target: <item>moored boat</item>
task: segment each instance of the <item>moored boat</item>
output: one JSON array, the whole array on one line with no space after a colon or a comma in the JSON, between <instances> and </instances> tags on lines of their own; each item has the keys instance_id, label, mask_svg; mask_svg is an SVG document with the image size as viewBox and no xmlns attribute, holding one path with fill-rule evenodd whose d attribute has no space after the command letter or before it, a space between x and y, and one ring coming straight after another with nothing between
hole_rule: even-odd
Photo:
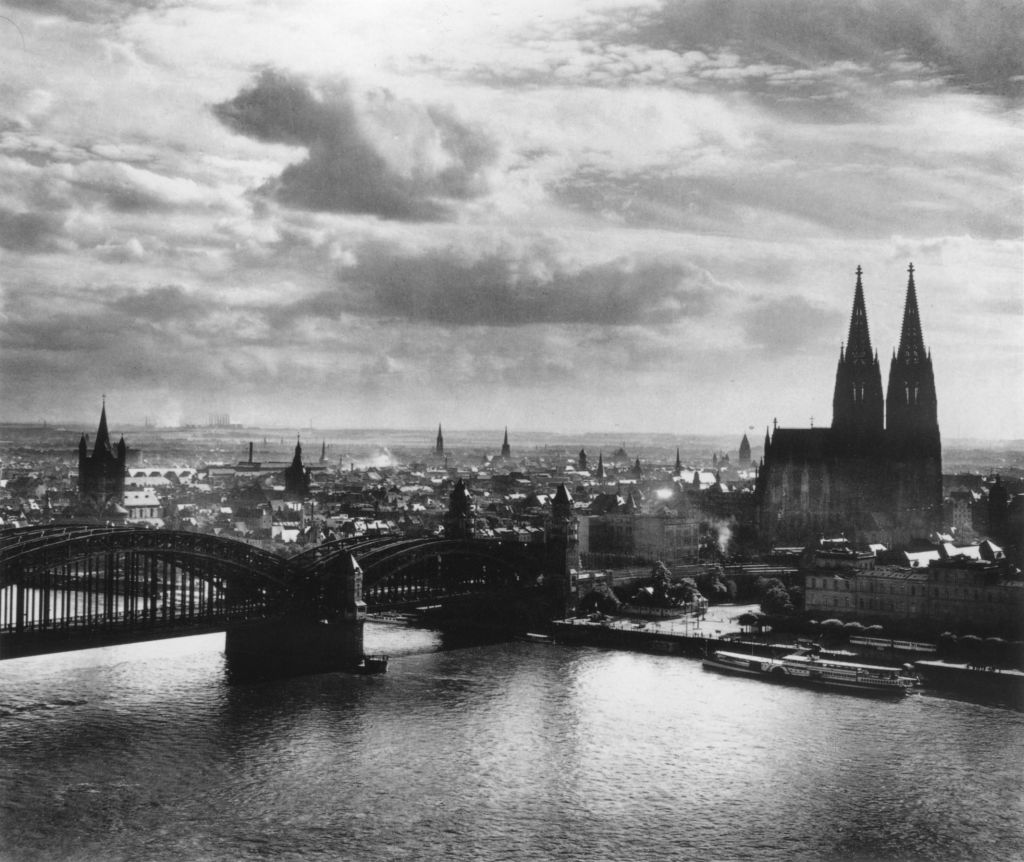
<instances>
[{"instance_id":1,"label":"moored boat","mask_svg":"<svg viewBox=\"0 0 1024 862\"><path fill-rule=\"evenodd\" d=\"M812 651L799 651L776 659L723 651L716 651L703 660L704 667L723 672L753 676L770 681L789 683L856 693L895 696L907 695L918 683L917 677L898 668L823 658Z\"/></svg>"},{"instance_id":2,"label":"moored boat","mask_svg":"<svg viewBox=\"0 0 1024 862\"><path fill-rule=\"evenodd\" d=\"M355 666L354 671L359 674L367 675L374 674L382 674L387 672L389 658L385 655L364 655L361 661Z\"/></svg>"},{"instance_id":3,"label":"moored boat","mask_svg":"<svg viewBox=\"0 0 1024 862\"><path fill-rule=\"evenodd\" d=\"M775 666L780 665L779 660L767 657L742 654L723 651L715 651L710 656L703 658L702 665L707 668L724 672L744 675L763 676L768 675Z\"/></svg>"}]
</instances>

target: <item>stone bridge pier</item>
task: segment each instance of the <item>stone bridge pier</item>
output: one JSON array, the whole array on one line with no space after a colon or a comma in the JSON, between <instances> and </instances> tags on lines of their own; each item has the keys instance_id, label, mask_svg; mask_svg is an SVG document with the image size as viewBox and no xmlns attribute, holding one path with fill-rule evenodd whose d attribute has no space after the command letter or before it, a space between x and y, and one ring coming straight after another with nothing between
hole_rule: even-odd
<instances>
[{"instance_id":1,"label":"stone bridge pier","mask_svg":"<svg viewBox=\"0 0 1024 862\"><path fill-rule=\"evenodd\" d=\"M319 579L304 586L306 595L300 596L289 612L277 618L241 621L230 626L226 630L225 653L229 675L241 678L293 676L355 669L364 656L363 631L367 608L362 599L362 571L351 554L342 554L335 559Z\"/></svg>"}]
</instances>

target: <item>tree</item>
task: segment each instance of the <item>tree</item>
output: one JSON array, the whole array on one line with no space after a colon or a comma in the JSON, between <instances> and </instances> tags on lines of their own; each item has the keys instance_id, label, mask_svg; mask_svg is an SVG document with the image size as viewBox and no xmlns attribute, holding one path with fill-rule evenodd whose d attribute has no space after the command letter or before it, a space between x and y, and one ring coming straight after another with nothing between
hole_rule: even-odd
<instances>
[{"instance_id":1,"label":"tree","mask_svg":"<svg viewBox=\"0 0 1024 862\"><path fill-rule=\"evenodd\" d=\"M761 600L761 609L763 613L775 615L785 615L794 613L794 607L789 592L780 579L774 578L770 579L759 579L759 587L764 580Z\"/></svg>"}]
</instances>

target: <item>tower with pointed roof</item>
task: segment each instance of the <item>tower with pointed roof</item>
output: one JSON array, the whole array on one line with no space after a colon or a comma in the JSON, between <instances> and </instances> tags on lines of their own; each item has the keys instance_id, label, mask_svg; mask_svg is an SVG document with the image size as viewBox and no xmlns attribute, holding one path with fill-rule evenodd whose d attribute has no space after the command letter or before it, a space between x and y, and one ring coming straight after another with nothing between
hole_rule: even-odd
<instances>
[{"instance_id":1,"label":"tower with pointed roof","mask_svg":"<svg viewBox=\"0 0 1024 862\"><path fill-rule=\"evenodd\" d=\"M886 402L886 427L891 435L916 438L938 438L937 399L931 356L924 345L914 279L914 269L911 263L909 273L899 347L894 351L891 363Z\"/></svg>"},{"instance_id":2,"label":"tower with pointed roof","mask_svg":"<svg viewBox=\"0 0 1024 862\"><path fill-rule=\"evenodd\" d=\"M501 450L501 458L506 459L511 458L507 425L504 434L504 438Z\"/></svg>"},{"instance_id":3,"label":"tower with pointed roof","mask_svg":"<svg viewBox=\"0 0 1024 862\"><path fill-rule=\"evenodd\" d=\"M574 510L573 499L564 483L560 483L552 500L551 515L546 531L545 578L555 604L563 614L568 611L572 602L571 596L581 564L578 531L579 523Z\"/></svg>"},{"instance_id":4,"label":"tower with pointed roof","mask_svg":"<svg viewBox=\"0 0 1024 862\"><path fill-rule=\"evenodd\" d=\"M284 470L285 487L285 494L289 496L303 498L309 495L310 481L310 472L303 464L301 442L298 437L291 465Z\"/></svg>"},{"instance_id":5,"label":"tower with pointed roof","mask_svg":"<svg viewBox=\"0 0 1024 862\"><path fill-rule=\"evenodd\" d=\"M740 468L748 468L751 462L751 449L749 441L745 432L739 445L738 456L739 464Z\"/></svg>"},{"instance_id":6,"label":"tower with pointed roof","mask_svg":"<svg viewBox=\"0 0 1024 862\"><path fill-rule=\"evenodd\" d=\"M857 266L855 290L847 342L840 352L833 398L833 411L832 428L847 435L879 434L883 429L884 407L880 368L877 355L872 350L862 283L862 268Z\"/></svg>"},{"instance_id":7,"label":"tower with pointed roof","mask_svg":"<svg viewBox=\"0 0 1024 862\"><path fill-rule=\"evenodd\" d=\"M603 462L603 452L599 452L599 458L596 473L596 477L600 479L605 478L605 470Z\"/></svg>"},{"instance_id":8,"label":"tower with pointed roof","mask_svg":"<svg viewBox=\"0 0 1024 862\"><path fill-rule=\"evenodd\" d=\"M937 397L931 357L924 344L914 278L914 266L910 263L899 346L894 352L890 367L886 403L886 435L889 452L894 466L894 506L899 516L923 524L938 513L942 503L941 444L937 415Z\"/></svg>"},{"instance_id":9,"label":"tower with pointed roof","mask_svg":"<svg viewBox=\"0 0 1024 862\"><path fill-rule=\"evenodd\" d=\"M439 424L437 434L434 452L435 456L442 457L444 454L444 442L441 424Z\"/></svg>"},{"instance_id":10,"label":"tower with pointed roof","mask_svg":"<svg viewBox=\"0 0 1024 862\"><path fill-rule=\"evenodd\" d=\"M96 438L90 455L87 435L83 433L80 439L78 450L78 463L79 471L78 486L80 499L99 511L109 503L120 503L124 496L127 449L123 436L115 446L111 445L105 408L104 397Z\"/></svg>"}]
</instances>

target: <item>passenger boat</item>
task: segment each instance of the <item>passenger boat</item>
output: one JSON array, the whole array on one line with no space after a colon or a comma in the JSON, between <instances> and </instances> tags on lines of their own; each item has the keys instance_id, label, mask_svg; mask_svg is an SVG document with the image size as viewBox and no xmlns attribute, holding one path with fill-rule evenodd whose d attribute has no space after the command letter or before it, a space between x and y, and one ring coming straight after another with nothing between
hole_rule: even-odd
<instances>
[{"instance_id":1,"label":"passenger boat","mask_svg":"<svg viewBox=\"0 0 1024 862\"><path fill-rule=\"evenodd\" d=\"M777 658L768 658L716 650L710 657L704 659L703 665L709 669L758 677L766 680L866 694L901 696L908 694L918 683L917 677L898 668L823 658L812 651L800 651Z\"/></svg>"}]
</instances>

